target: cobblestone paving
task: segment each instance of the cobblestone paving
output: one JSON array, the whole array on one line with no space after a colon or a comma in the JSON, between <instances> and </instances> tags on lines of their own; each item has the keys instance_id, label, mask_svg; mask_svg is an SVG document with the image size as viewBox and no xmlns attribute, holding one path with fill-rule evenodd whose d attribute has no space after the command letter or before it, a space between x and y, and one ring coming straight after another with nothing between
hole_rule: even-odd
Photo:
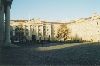
<instances>
[{"instance_id":1,"label":"cobblestone paving","mask_svg":"<svg viewBox=\"0 0 100 66\"><path fill-rule=\"evenodd\" d=\"M35 49L39 47L30 46L32 47L20 47L8 48L10 47L6 48L2 48L1 50L3 51L0 51L0 65L41 65L39 66L48 65L100 65L100 47L99 43L94 43L96 44L91 43L93 44L83 44L70 47L63 48L59 49L50 50L46 51L40 51Z\"/></svg>"}]
</instances>

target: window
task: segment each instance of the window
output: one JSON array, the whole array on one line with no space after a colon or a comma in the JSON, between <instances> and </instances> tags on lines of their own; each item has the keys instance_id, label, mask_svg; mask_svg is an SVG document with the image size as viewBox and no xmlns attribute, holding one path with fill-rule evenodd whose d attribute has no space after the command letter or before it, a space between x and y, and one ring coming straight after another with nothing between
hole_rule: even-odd
<instances>
[{"instance_id":1,"label":"window","mask_svg":"<svg viewBox=\"0 0 100 66\"><path fill-rule=\"evenodd\" d=\"M44 29L43 29L44 31L46 30Z\"/></svg>"},{"instance_id":2,"label":"window","mask_svg":"<svg viewBox=\"0 0 100 66\"><path fill-rule=\"evenodd\" d=\"M37 31L42 31L40 29Z\"/></svg>"},{"instance_id":3,"label":"window","mask_svg":"<svg viewBox=\"0 0 100 66\"><path fill-rule=\"evenodd\" d=\"M49 31L49 29L46 30Z\"/></svg>"},{"instance_id":4,"label":"window","mask_svg":"<svg viewBox=\"0 0 100 66\"><path fill-rule=\"evenodd\" d=\"M98 26L98 21L97 24Z\"/></svg>"},{"instance_id":5,"label":"window","mask_svg":"<svg viewBox=\"0 0 100 66\"><path fill-rule=\"evenodd\" d=\"M34 29L33 30L34 32Z\"/></svg>"},{"instance_id":6,"label":"window","mask_svg":"<svg viewBox=\"0 0 100 66\"><path fill-rule=\"evenodd\" d=\"M42 36L42 34L40 33L37 34L40 36Z\"/></svg>"}]
</instances>

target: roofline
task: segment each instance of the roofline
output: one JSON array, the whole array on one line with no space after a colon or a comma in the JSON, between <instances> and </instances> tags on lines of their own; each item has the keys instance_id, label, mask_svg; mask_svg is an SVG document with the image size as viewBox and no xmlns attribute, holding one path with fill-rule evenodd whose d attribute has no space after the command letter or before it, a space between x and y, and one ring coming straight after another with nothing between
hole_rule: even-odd
<instances>
[{"instance_id":1,"label":"roofline","mask_svg":"<svg viewBox=\"0 0 100 66\"><path fill-rule=\"evenodd\" d=\"M24 22L29 20L11 20L9 21L20 22Z\"/></svg>"}]
</instances>

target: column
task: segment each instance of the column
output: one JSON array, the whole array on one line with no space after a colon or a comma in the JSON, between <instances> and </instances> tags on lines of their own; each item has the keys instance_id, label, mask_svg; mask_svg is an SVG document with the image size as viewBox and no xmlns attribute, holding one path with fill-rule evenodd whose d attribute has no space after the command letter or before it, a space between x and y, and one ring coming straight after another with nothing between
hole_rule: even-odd
<instances>
[{"instance_id":1,"label":"column","mask_svg":"<svg viewBox=\"0 0 100 66\"><path fill-rule=\"evenodd\" d=\"M15 25L13 28L13 36L15 36Z\"/></svg>"},{"instance_id":2,"label":"column","mask_svg":"<svg viewBox=\"0 0 100 66\"><path fill-rule=\"evenodd\" d=\"M3 0L2 1L0 0L0 47L3 46L4 42L4 9Z\"/></svg>"},{"instance_id":3,"label":"column","mask_svg":"<svg viewBox=\"0 0 100 66\"><path fill-rule=\"evenodd\" d=\"M7 3L5 11L5 43L6 45L11 44L10 37L10 7L9 3Z\"/></svg>"},{"instance_id":4,"label":"column","mask_svg":"<svg viewBox=\"0 0 100 66\"><path fill-rule=\"evenodd\" d=\"M36 29L37 31L37 40L39 40L39 25L38 24Z\"/></svg>"},{"instance_id":5,"label":"column","mask_svg":"<svg viewBox=\"0 0 100 66\"><path fill-rule=\"evenodd\" d=\"M32 25L30 25L30 32L29 30L30 34L29 37L30 35L30 40L32 40Z\"/></svg>"}]
</instances>

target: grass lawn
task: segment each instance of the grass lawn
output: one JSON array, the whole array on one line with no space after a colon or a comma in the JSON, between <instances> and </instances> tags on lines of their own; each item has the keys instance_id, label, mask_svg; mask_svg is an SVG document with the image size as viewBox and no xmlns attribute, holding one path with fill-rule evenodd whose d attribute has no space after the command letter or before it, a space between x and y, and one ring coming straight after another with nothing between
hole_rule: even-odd
<instances>
[{"instance_id":1,"label":"grass lawn","mask_svg":"<svg viewBox=\"0 0 100 66\"><path fill-rule=\"evenodd\" d=\"M0 64L11 65L100 65L100 43L74 43L72 44L68 44L56 45L58 44L49 46L40 47L42 46L34 47L26 47L10 48L3 48L2 51L2 62L0 62Z\"/></svg>"}]
</instances>

